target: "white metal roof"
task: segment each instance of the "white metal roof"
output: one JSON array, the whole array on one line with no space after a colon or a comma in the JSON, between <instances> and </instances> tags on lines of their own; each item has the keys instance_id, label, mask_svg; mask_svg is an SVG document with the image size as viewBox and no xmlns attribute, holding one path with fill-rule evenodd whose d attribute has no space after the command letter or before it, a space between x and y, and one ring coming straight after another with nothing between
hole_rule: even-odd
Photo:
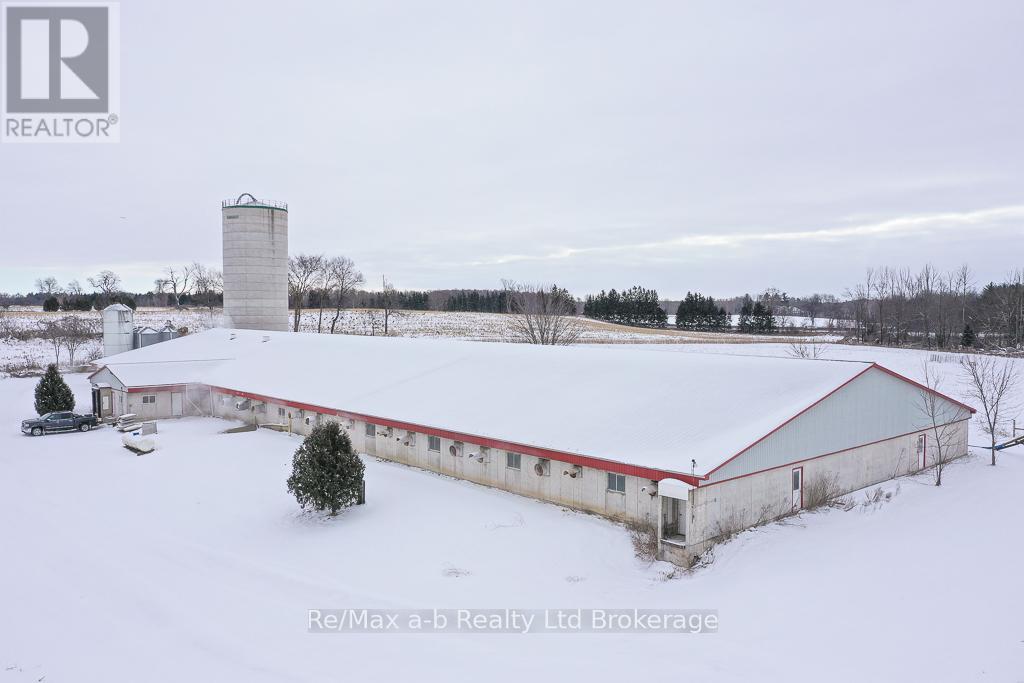
<instances>
[{"instance_id":1,"label":"white metal roof","mask_svg":"<svg viewBox=\"0 0 1024 683\"><path fill-rule=\"evenodd\" d=\"M869 367L871 363L703 354L669 354L632 347L555 347L433 339L392 338L215 329L112 356L106 360L127 385L194 382L448 430L687 474L694 458L698 475L708 471Z\"/></svg>"}]
</instances>

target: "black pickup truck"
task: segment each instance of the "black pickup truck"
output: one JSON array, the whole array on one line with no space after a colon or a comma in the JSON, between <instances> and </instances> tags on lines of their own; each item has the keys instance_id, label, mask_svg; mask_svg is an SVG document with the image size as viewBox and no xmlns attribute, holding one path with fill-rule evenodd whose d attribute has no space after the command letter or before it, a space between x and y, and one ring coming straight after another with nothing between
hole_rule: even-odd
<instances>
[{"instance_id":1,"label":"black pickup truck","mask_svg":"<svg viewBox=\"0 0 1024 683\"><path fill-rule=\"evenodd\" d=\"M76 431L86 432L99 424L96 415L81 415L71 412L52 412L43 415L38 418L22 421L21 426L22 433L34 436L40 436L46 433L62 431Z\"/></svg>"}]
</instances>

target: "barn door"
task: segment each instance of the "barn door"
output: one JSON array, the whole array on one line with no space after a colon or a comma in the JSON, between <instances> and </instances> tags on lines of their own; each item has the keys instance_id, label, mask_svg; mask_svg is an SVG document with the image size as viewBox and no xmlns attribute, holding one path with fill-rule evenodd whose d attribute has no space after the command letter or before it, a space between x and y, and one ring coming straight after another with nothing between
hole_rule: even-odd
<instances>
[{"instance_id":1,"label":"barn door","mask_svg":"<svg viewBox=\"0 0 1024 683\"><path fill-rule=\"evenodd\" d=\"M792 469L792 510L798 510L803 508L803 467L797 467Z\"/></svg>"},{"instance_id":2,"label":"barn door","mask_svg":"<svg viewBox=\"0 0 1024 683\"><path fill-rule=\"evenodd\" d=\"M183 395L180 393L171 393L172 405L172 416L177 417L182 415L183 411Z\"/></svg>"},{"instance_id":3,"label":"barn door","mask_svg":"<svg viewBox=\"0 0 1024 683\"><path fill-rule=\"evenodd\" d=\"M917 461L920 468L924 468L927 467L927 453L926 434L920 434L917 438L916 452L917 456Z\"/></svg>"}]
</instances>

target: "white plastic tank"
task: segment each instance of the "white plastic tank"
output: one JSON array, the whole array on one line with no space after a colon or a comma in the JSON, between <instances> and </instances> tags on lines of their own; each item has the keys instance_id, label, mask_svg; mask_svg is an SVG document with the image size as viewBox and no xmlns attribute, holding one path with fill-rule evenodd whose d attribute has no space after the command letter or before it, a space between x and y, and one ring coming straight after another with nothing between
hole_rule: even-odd
<instances>
[{"instance_id":1,"label":"white plastic tank","mask_svg":"<svg viewBox=\"0 0 1024 683\"><path fill-rule=\"evenodd\" d=\"M134 313L132 309L120 303L115 303L104 308L102 312L103 340L104 357L133 350Z\"/></svg>"},{"instance_id":2,"label":"white plastic tank","mask_svg":"<svg viewBox=\"0 0 1024 683\"><path fill-rule=\"evenodd\" d=\"M285 203L257 199L247 192L235 200L226 200L222 204L223 252L223 288L225 325L233 328L284 331L288 330L288 209Z\"/></svg>"}]
</instances>

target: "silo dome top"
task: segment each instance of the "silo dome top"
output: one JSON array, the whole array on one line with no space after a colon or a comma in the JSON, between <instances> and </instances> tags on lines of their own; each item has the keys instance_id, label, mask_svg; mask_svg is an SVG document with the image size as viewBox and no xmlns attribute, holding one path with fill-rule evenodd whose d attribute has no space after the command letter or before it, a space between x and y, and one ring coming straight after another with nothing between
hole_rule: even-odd
<instances>
[{"instance_id":1,"label":"silo dome top","mask_svg":"<svg viewBox=\"0 0 1024 683\"><path fill-rule=\"evenodd\" d=\"M236 199L227 199L222 202L222 209L233 208L263 208L279 210L287 212L288 208L286 203L272 200L260 200L250 193L243 193Z\"/></svg>"}]
</instances>

